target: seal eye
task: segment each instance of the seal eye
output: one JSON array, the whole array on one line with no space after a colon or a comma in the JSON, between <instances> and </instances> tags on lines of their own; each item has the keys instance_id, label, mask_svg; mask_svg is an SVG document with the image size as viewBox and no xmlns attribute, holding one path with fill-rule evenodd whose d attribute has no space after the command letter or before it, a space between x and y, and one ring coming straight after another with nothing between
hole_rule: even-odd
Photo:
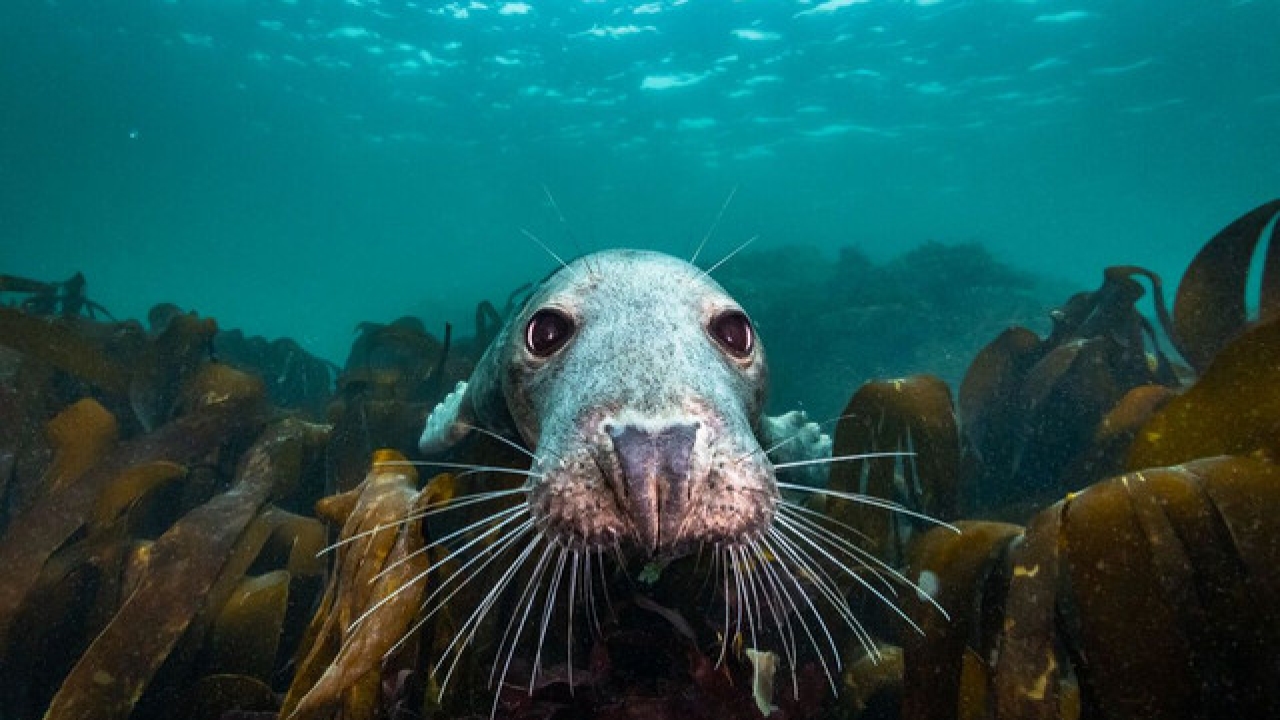
<instances>
[{"instance_id":1,"label":"seal eye","mask_svg":"<svg viewBox=\"0 0 1280 720\"><path fill-rule=\"evenodd\" d=\"M538 311L530 318L526 330L526 346L529 352L540 358L548 357L560 349L568 342L574 330L574 323L567 315L557 309L545 308Z\"/></svg>"},{"instance_id":2,"label":"seal eye","mask_svg":"<svg viewBox=\"0 0 1280 720\"><path fill-rule=\"evenodd\" d=\"M739 310L730 310L719 315L711 323L709 327L712 335L728 354L739 359L744 359L752 353L755 341L753 328L747 316Z\"/></svg>"}]
</instances>

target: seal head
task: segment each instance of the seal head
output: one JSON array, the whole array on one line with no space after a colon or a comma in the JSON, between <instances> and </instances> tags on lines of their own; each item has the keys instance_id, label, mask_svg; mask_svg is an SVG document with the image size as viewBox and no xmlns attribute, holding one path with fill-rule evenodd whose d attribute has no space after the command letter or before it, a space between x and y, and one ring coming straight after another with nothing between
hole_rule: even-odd
<instances>
[{"instance_id":1,"label":"seal head","mask_svg":"<svg viewBox=\"0 0 1280 720\"><path fill-rule=\"evenodd\" d=\"M477 425L516 438L534 453L528 500L537 528L562 546L592 548L619 544L652 557L680 556L701 543L735 544L754 540L768 529L779 497L773 467L761 444L775 425L763 420L768 375L764 350L746 313L720 286L694 265L659 253L615 249L586 256L553 273L507 321L471 376L432 413L419 446L425 452L439 452Z\"/></svg>"}]
</instances>

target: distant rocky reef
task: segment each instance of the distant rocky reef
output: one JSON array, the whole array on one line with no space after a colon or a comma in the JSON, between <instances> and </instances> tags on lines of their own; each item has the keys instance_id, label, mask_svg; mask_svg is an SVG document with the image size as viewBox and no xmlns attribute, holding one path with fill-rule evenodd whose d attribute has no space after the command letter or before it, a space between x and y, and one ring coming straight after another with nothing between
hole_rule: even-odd
<instances>
[{"instance_id":1,"label":"distant rocky reef","mask_svg":"<svg viewBox=\"0 0 1280 720\"><path fill-rule=\"evenodd\" d=\"M977 351L993 337L1012 325L1023 325L1042 332L1049 329L1049 312L1071 290L1062 283L1004 264L979 243L944 244L928 241L898 257L879 265L858 247L843 247L835 258L812 246L794 246L743 253L716 271L715 276L745 308L758 327L767 351L772 375L771 406L778 411L802 406L817 420L838 415L844 399L865 380L930 372L956 387Z\"/></svg>"}]
</instances>

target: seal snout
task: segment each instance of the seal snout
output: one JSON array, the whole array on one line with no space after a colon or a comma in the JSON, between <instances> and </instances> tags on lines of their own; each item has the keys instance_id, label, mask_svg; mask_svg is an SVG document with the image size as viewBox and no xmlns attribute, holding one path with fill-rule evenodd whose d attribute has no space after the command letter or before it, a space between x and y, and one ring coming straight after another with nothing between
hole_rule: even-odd
<instances>
[{"instance_id":1,"label":"seal snout","mask_svg":"<svg viewBox=\"0 0 1280 720\"><path fill-rule=\"evenodd\" d=\"M606 423L604 430L610 437L620 470L618 493L627 509L639 542L650 553L655 553L660 546L671 543L690 505L690 478L692 457L700 424L696 421L670 424L652 428L639 425Z\"/></svg>"}]
</instances>

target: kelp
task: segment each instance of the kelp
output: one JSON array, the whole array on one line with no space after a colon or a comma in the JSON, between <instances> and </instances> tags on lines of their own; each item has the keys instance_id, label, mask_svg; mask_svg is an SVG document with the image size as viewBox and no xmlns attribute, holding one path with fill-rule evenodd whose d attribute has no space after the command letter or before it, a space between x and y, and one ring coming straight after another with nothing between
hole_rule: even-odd
<instances>
[{"instance_id":1,"label":"kelp","mask_svg":"<svg viewBox=\"0 0 1280 720\"><path fill-rule=\"evenodd\" d=\"M154 432L123 443L108 455L96 458L96 463L73 482L56 483L29 508L13 520L0 542L0 564L7 569L7 581L0 584L0 648L9 632L13 615L21 604L44 563L59 547L90 519L97 497L128 469L161 461L184 464L204 455L226 441L253 427L258 421L260 396L233 397L177 419ZM66 453L86 454L83 444L102 444L102 436L114 433L113 422L100 408L76 414L97 417L85 433L68 440ZM94 407L82 404L81 409Z\"/></svg>"},{"instance_id":2,"label":"kelp","mask_svg":"<svg viewBox=\"0 0 1280 720\"><path fill-rule=\"evenodd\" d=\"M269 498L278 477L299 472L306 445L315 443L315 430L292 420L275 425L247 452L232 488L186 516L155 542L144 577L102 633L94 641L67 676L45 715L45 719L93 717L104 718L127 718L151 678L187 628L219 573L241 532Z\"/></svg>"},{"instance_id":3,"label":"kelp","mask_svg":"<svg viewBox=\"0 0 1280 720\"><path fill-rule=\"evenodd\" d=\"M1175 464L1197 458L1217 455L1262 453L1274 460L1280 459L1280 317L1260 324L1245 332L1220 351L1191 388L1171 400L1138 431L1128 452L1127 463L1131 469Z\"/></svg>"},{"instance_id":4,"label":"kelp","mask_svg":"<svg viewBox=\"0 0 1280 720\"><path fill-rule=\"evenodd\" d=\"M279 407L301 409L309 418L318 419L323 418L324 408L332 394L334 381L341 370L337 366L306 351L297 342L287 338L269 340L260 336L246 336L241 330L218 331L213 340L214 348L219 360L252 373L263 379L271 402Z\"/></svg>"},{"instance_id":5,"label":"kelp","mask_svg":"<svg viewBox=\"0 0 1280 720\"><path fill-rule=\"evenodd\" d=\"M1161 284L1157 275L1138 267L1120 266L1106 269L1101 286L1095 291L1077 294L1052 314L1054 328L1044 340L1024 328L1011 328L977 354L960 387L958 409L966 446L965 481L974 507L990 513L998 506L1040 501L1098 480L1122 466L1123 443L1098 443L1094 439L1107 431L1108 414L1131 392L1140 387L1177 387L1180 381L1170 361L1160 349L1154 326L1135 309L1145 290L1135 278L1149 278L1159 298ZM1128 407L1152 411L1155 405L1138 403Z\"/></svg>"},{"instance_id":6,"label":"kelp","mask_svg":"<svg viewBox=\"0 0 1280 720\"><path fill-rule=\"evenodd\" d=\"M131 361L131 377L129 385L129 399L134 413L145 429L151 429L174 416L179 398L189 382L212 358L213 338L217 331L216 323L212 319L200 318L194 313L178 313L167 318L167 322L158 326L153 323L153 332L137 357Z\"/></svg>"},{"instance_id":7,"label":"kelp","mask_svg":"<svg viewBox=\"0 0 1280 720\"><path fill-rule=\"evenodd\" d=\"M979 542L973 525L962 523L959 537L935 529L913 547L911 577L937 574L926 583L952 620L939 626L937 613L921 602L912 606L927 633L907 643L905 718L994 717L1000 718L1269 717L1280 711L1280 691L1271 680L1280 669L1280 607L1261 601L1280 589L1280 468L1250 458L1222 457L1130 473L1097 483L1038 513L1022 533L1006 529Z\"/></svg>"},{"instance_id":8,"label":"kelp","mask_svg":"<svg viewBox=\"0 0 1280 720\"><path fill-rule=\"evenodd\" d=\"M400 453L384 449L373 456L373 464L363 483L340 500L327 502L345 516L335 554L334 571L300 652L298 670L281 709L281 717L303 720L337 712L347 720L376 717L379 710L385 656L400 644L410 628L425 588L429 562L417 522L407 522L427 505L448 500L449 481L430 484L421 494L416 491L417 474Z\"/></svg>"},{"instance_id":9,"label":"kelp","mask_svg":"<svg viewBox=\"0 0 1280 720\"><path fill-rule=\"evenodd\" d=\"M113 319L105 307L89 298L86 293L87 281L83 273L77 272L66 280L50 282L8 275L0 275L0 294L9 293L25 295L18 305L24 312L34 315L72 317L84 316L95 320L98 314Z\"/></svg>"},{"instance_id":10,"label":"kelp","mask_svg":"<svg viewBox=\"0 0 1280 720\"><path fill-rule=\"evenodd\" d=\"M935 376L917 376L903 379L867 382L854 394L837 424L832 453L836 458L865 454L881 454L865 459L838 463L832 466L829 488L847 494L861 494L904 504L939 519L953 519L958 513L959 439L948 387ZM865 536L851 539L865 544L867 550L884 559L902 558L906 539L900 526L903 518L881 507L830 497L825 504L825 512L834 519L859 529Z\"/></svg>"},{"instance_id":11,"label":"kelp","mask_svg":"<svg viewBox=\"0 0 1280 720\"><path fill-rule=\"evenodd\" d=\"M100 337L86 333L80 322L68 319L50 320L11 308L0 307L0 343L30 357L38 359L112 395L123 396L127 394L131 378L131 370L128 364L116 360L106 342ZM117 339L116 343L129 348L140 346L142 342L142 328L135 323L119 325L113 332L125 338L123 344Z\"/></svg>"},{"instance_id":12,"label":"kelp","mask_svg":"<svg viewBox=\"0 0 1280 720\"><path fill-rule=\"evenodd\" d=\"M449 352L450 338L440 341L430 335L416 318L402 318L390 324L363 323L337 384L337 395L328 407L327 416L335 428L330 449L329 492L343 492L356 486L364 476L366 459L378 448L414 448L429 408L443 397L445 387L444 368Z\"/></svg>"},{"instance_id":13,"label":"kelp","mask_svg":"<svg viewBox=\"0 0 1280 720\"><path fill-rule=\"evenodd\" d=\"M1021 527L1003 523L959 521L959 535L940 527L923 534L911 547L907 576L918 584L950 615L943 615L922 600L906 598L904 603L923 632L904 634L904 695L901 711L903 720L938 720L980 717L988 702L991 671L987 661L999 621L999 609L1003 598L1001 578L1007 577L1007 554L1010 543L1021 534Z\"/></svg>"},{"instance_id":14,"label":"kelp","mask_svg":"<svg viewBox=\"0 0 1280 720\"><path fill-rule=\"evenodd\" d=\"M1177 293L1169 333L1179 351L1196 370L1203 372L1223 348L1250 324L1247 293L1251 266L1258 246L1266 240L1265 231L1280 213L1280 200L1271 200L1238 218L1213 237L1197 254L1182 277ZM1280 309L1280 237L1273 225L1262 267L1258 302L1259 320L1272 320Z\"/></svg>"}]
</instances>

